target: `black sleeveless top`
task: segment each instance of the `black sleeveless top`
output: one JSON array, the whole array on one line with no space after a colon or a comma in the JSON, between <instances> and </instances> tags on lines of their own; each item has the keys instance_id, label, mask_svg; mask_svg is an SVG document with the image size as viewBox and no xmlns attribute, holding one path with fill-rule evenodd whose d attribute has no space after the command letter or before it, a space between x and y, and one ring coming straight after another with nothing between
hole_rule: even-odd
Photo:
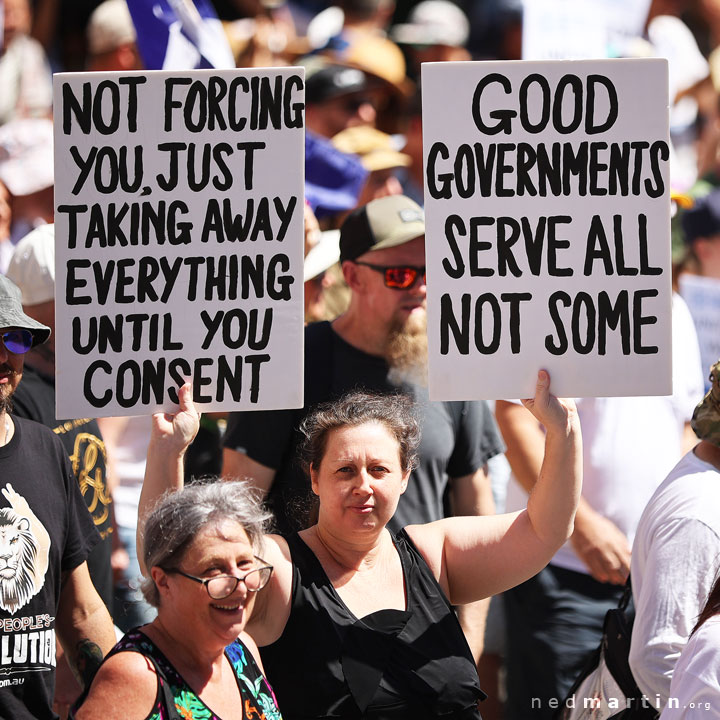
<instances>
[{"instance_id":1,"label":"black sleeveless top","mask_svg":"<svg viewBox=\"0 0 720 720\"><path fill-rule=\"evenodd\" d=\"M407 599L407 610L381 610L359 619L347 608L329 580L316 556L296 533L287 537L293 563L292 605L289 619L281 637L273 644L260 648L263 664L285 719L300 720L315 718L428 718L479 720L478 701L486 696L480 689L474 660L456 615L420 553L404 530L393 538L403 568Z\"/></svg>"}]
</instances>

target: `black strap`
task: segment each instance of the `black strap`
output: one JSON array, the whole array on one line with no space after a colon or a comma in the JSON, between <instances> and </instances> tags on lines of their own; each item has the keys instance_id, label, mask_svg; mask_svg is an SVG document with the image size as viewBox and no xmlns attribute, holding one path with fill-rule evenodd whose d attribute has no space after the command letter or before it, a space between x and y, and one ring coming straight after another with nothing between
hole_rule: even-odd
<instances>
[{"instance_id":1,"label":"black strap","mask_svg":"<svg viewBox=\"0 0 720 720\"><path fill-rule=\"evenodd\" d=\"M152 664L158 678L159 691L162 697L163 706L169 720L183 720L176 707L174 697L171 691L169 682L165 674L152 655L144 655Z\"/></svg>"},{"instance_id":2,"label":"black strap","mask_svg":"<svg viewBox=\"0 0 720 720\"><path fill-rule=\"evenodd\" d=\"M618 609L624 612L627 608L632 598L631 576L628 575L623 594L618 605Z\"/></svg>"}]
</instances>

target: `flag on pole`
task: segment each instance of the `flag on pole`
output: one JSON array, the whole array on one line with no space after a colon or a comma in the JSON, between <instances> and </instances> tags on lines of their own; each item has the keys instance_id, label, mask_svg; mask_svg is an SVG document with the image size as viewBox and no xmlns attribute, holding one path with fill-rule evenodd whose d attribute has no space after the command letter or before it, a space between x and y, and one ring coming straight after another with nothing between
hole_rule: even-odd
<instances>
[{"instance_id":1,"label":"flag on pole","mask_svg":"<svg viewBox=\"0 0 720 720\"><path fill-rule=\"evenodd\" d=\"M136 31L138 48L146 69L184 70L209 68L220 69L230 69L235 67L235 62L221 23L217 17L211 3L207 0L126 0Z\"/></svg>"}]
</instances>

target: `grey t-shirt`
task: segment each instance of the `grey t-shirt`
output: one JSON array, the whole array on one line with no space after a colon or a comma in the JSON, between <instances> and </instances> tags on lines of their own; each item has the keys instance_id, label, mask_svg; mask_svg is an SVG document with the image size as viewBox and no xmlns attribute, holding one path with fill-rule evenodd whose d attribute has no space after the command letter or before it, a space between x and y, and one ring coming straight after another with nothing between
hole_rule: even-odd
<instances>
[{"instance_id":1,"label":"grey t-shirt","mask_svg":"<svg viewBox=\"0 0 720 720\"><path fill-rule=\"evenodd\" d=\"M278 531L284 534L306 526L307 510L311 505L309 483L297 461L297 449L301 436L297 429L309 409L320 402L334 399L354 389L386 393L405 392L418 403L422 435L418 467L412 472L408 486L389 525L394 532L409 524L430 522L444 517L443 497L449 481L472 473L483 466L489 458L503 451L503 443L489 407L485 401L431 402L426 388L410 383L394 384L388 379L389 367L383 358L366 354L347 343L332 330L329 323L317 323L306 328L305 343L305 393L306 407L301 410L262 411L230 413L224 446L245 453L253 460L276 470L276 476L267 500L276 518Z\"/></svg>"}]
</instances>

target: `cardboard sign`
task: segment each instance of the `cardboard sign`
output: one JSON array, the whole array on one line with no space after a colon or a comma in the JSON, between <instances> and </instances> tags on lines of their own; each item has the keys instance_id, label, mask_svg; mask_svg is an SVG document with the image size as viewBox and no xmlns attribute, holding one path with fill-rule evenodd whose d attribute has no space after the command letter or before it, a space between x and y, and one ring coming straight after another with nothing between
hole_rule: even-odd
<instances>
[{"instance_id":1,"label":"cardboard sign","mask_svg":"<svg viewBox=\"0 0 720 720\"><path fill-rule=\"evenodd\" d=\"M678 281L680 294L686 302L694 322L698 337L702 367L705 374L705 391L710 389L709 377L709 368L720 359L720 280L713 278L682 273Z\"/></svg>"},{"instance_id":2,"label":"cardboard sign","mask_svg":"<svg viewBox=\"0 0 720 720\"><path fill-rule=\"evenodd\" d=\"M433 400L532 397L539 367L551 371L553 393L565 396L625 396L671 394L671 304L668 157L667 62L655 59L572 62L504 62L427 64L423 66L423 101L430 391Z\"/></svg>"},{"instance_id":3,"label":"cardboard sign","mask_svg":"<svg viewBox=\"0 0 720 720\"><path fill-rule=\"evenodd\" d=\"M203 411L302 407L304 74L300 68L261 70L64 74L54 76L55 147L56 327L57 407L58 417L136 415L175 408L178 387L188 378L193 382L195 400Z\"/></svg>"}]
</instances>

